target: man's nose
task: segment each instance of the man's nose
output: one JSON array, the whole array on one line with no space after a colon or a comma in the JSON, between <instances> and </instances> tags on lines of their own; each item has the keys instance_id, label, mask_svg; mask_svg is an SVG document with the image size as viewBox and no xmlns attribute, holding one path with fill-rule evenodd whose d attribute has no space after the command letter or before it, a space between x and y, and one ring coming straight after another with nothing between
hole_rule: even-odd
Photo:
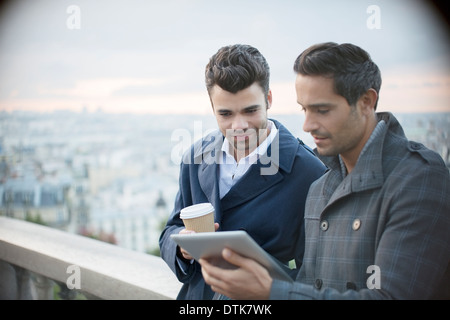
<instances>
[{"instance_id":1,"label":"man's nose","mask_svg":"<svg viewBox=\"0 0 450 320\"><path fill-rule=\"evenodd\" d=\"M303 125L303 131L308 132L310 132L316 130L318 127L318 125L316 121L313 116L309 115L306 111L305 115L305 119Z\"/></svg>"},{"instance_id":2,"label":"man's nose","mask_svg":"<svg viewBox=\"0 0 450 320\"><path fill-rule=\"evenodd\" d=\"M238 115L233 119L232 128L232 129L237 130L246 130L248 127L248 122L245 118L244 116Z\"/></svg>"}]
</instances>

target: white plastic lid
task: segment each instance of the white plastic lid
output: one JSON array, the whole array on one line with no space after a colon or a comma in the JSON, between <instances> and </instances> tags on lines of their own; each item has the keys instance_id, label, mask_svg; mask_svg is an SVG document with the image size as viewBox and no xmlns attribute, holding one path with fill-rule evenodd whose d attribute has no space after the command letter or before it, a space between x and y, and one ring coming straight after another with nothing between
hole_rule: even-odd
<instances>
[{"instance_id":1,"label":"white plastic lid","mask_svg":"<svg viewBox=\"0 0 450 320\"><path fill-rule=\"evenodd\" d=\"M199 217L214 211L214 208L211 203L201 203L193 205L183 208L180 213L180 218L183 219L189 219Z\"/></svg>"}]
</instances>

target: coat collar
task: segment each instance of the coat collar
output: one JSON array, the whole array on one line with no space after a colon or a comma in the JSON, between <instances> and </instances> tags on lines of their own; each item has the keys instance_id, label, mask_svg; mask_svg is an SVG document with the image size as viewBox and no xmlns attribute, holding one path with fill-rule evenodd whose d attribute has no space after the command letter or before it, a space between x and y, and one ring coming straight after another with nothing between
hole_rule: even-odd
<instances>
[{"instance_id":1,"label":"coat collar","mask_svg":"<svg viewBox=\"0 0 450 320\"><path fill-rule=\"evenodd\" d=\"M342 177L340 162L338 156L322 156L318 155L327 167L331 169L326 176L326 181L324 184L324 193L325 197L331 199L327 202L330 204L334 201L353 192L357 192L371 189L381 187L384 181L383 165L382 161L383 157L383 148L386 134L389 132L404 136L403 130L395 117L390 112L376 113L379 122L383 119L383 123L379 123L376 130L372 133L369 144L365 146L352 172L345 177ZM317 149L314 150L317 154Z\"/></svg>"},{"instance_id":2,"label":"coat collar","mask_svg":"<svg viewBox=\"0 0 450 320\"><path fill-rule=\"evenodd\" d=\"M274 119L270 119L276 126L279 131L273 142L269 147L267 152L261 157L261 162L264 166L270 164L279 168L288 173L292 170L297 148L298 148L298 142L281 123ZM224 137L220 131L217 130L206 136L196 143L194 147L194 163L208 165L220 163L222 154L221 149Z\"/></svg>"}]
</instances>

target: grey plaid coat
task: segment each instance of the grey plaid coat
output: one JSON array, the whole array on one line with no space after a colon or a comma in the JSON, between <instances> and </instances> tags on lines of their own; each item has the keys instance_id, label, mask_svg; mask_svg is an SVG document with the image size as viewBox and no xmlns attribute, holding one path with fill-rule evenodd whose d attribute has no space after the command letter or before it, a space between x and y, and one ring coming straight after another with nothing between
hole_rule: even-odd
<instances>
[{"instance_id":1,"label":"grey plaid coat","mask_svg":"<svg viewBox=\"0 0 450 320\"><path fill-rule=\"evenodd\" d=\"M320 157L331 170L312 184L307 199L305 213L306 246L303 264L294 284L274 280L270 298L277 299L432 299L450 289L450 282L447 270L450 258L450 185L449 170L439 155L418 143L407 140L397 119L391 113L378 113L379 123L363 150L355 167L349 175L343 175L339 157Z\"/></svg>"}]
</instances>

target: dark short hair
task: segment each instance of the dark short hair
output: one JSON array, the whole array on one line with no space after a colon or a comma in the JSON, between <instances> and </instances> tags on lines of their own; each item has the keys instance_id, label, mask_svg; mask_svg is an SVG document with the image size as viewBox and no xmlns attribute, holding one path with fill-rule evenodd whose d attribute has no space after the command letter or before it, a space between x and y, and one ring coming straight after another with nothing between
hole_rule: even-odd
<instances>
[{"instance_id":1,"label":"dark short hair","mask_svg":"<svg viewBox=\"0 0 450 320\"><path fill-rule=\"evenodd\" d=\"M306 75L318 75L334 79L334 88L336 93L344 97L347 101L349 105L354 106L359 98L368 90L372 88L379 94L382 80L380 71L377 65L372 61L370 56L366 51L355 45L347 43L339 44L332 42L327 42L314 45L302 52L297 58L294 64L294 71L299 74ZM375 106L375 110L378 102L378 97Z\"/></svg>"},{"instance_id":2,"label":"dark short hair","mask_svg":"<svg viewBox=\"0 0 450 320\"><path fill-rule=\"evenodd\" d=\"M209 95L212 88L216 85L229 92L234 93L247 88L256 82L261 86L265 95L266 99L269 91L269 85L270 71L268 63L262 54L255 48L249 45L235 44L236 45L225 46L219 49L210 59L205 71L205 82Z\"/></svg>"}]
</instances>

